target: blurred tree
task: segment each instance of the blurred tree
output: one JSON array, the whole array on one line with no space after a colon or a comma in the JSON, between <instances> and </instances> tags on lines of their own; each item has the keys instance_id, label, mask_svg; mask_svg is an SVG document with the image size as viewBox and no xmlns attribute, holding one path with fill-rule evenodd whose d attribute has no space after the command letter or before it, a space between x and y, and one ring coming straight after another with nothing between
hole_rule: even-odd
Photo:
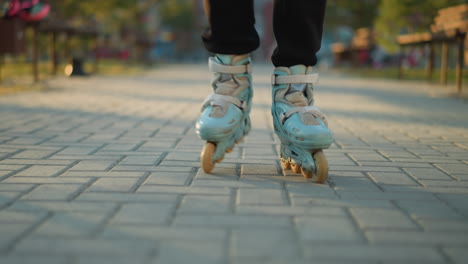
<instances>
[{"instance_id":1,"label":"blurred tree","mask_svg":"<svg viewBox=\"0 0 468 264\"><path fill-rule=\"evenodd\" d=\"M109 30L114 30L120 28L124 23L130 26L137 26L138 24L137 16L151 5L165 0L146 0L142 1L138 0L107 0L103 1L87 0L82 0L78 1L74 0L49 0L53 11L58 17L65 19L75 19L82 20L78 22L87 22L91 17L105 26Z\"/></svg>"},{"instance_id":2,"label":"blurred tree","mask_svg":"<svg viewBox=\"0 0 468 264\"><path fill-rule=\"evenodd\" d=\"M193 22L195 20L193 11L194 9L194 0L167 0L165 1L161 1L159 8L162 21L163 24L171 28L176 31L184 30L189 30L193 29L197 25Z\"/></svg>"},{"instance_id":3,"label":"blurred tree","mask_svg":"<svg viewBox=\"0 0 468 264\"><path fill-rule=\"evenodd\" d=\"M336 27L344 25L348 26L354 29L362 27L371 27L377 14L377 13L380 0L361 0L357 1L341 0L328 0L327 4L326 17L326 21L325 23L326 29L330 29L334 30Z\"/></svg>"},{"instance_id":4,"label":"blurred tree","mask_svg":"<svg viewBox=\"0 0 468 264\"><path fill-rule=\"evenodd\" d=\"M413 0L381 0L378 9L378 15L375 21L375 29L377 33L377 41L383 48L390 52L395 52L398 50L398 46L396 42L396 36L400 34L424 31L428 31L438 10L442 8L467 2L467 0L433 0L429 1Z\"/></svg>"}]
</instances>

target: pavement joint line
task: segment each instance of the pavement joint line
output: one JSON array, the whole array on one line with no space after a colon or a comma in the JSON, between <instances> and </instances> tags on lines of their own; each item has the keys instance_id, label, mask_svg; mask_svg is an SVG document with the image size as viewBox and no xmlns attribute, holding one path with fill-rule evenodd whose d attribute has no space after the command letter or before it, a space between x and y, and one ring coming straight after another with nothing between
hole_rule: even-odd
<instances>
[{"instance_id":1,"label":"pavement joint line","mask_svg":"<svg viewBox=\"0 0 468 264\"><path fill-rule=\"evenodd\" d=\"M5 176L0 177L0 183L4 180L9 178L20 172L28 169L32 167L34 165L24 165L24 167L23 168L12 171L11 172L4 175Z\"/></svg>"},{"instance_id":2,"label":"pavement joint line","mask_svg":"<svg viewBox=\"0 0 468 264\"><path fill-rule=\"evenodd\" d=\"M69 170L71 168L76 165L83 160L75 160L72 162L63 169L59 171L51 176L49 177L54 177L54 178L58 177ZM44 166L48 166L46 165L41 165ZM54 165L49 165L52 166Z\"/></svg>"},{"instance_id":3,"label":"pavement joint line","mask_svg":"<svg viewBox=\"0 0 468 264\"><path fill-rule=\"evenodd\" d=\"M83 193L85 192L85 190L92 186L95 182L99 180L99 178L97 177L90 177L88 182L85 183L81 185L80 186L76 191L72 193L67 197L66 201L69 202L73 201Z\"/></svg>"},{"instance_id":4,"label":"pavement joint line","mask_svg":"<svg viewBox=\"0 0 468 264\"><path fill-rule=\"evenodd\" d=\"M350 208L346 207L347 208L343 208L343 210L348 219L350 220L352 225L354 228L354 229L359 236L361 241L362 241L366 244L370 244L370 242L368 239L365 234L365 230L360 228L360 227L356 218L354 218L352 212L351 214Z\"/></svg>"},{"instance_id":5,"label":"pavement joint line","mask_svg":"<svg viewBox=\"0 0 468 264\"><path fill-rule=\"evenodd\" d=\"M451 209L459 215L463 217L466 221L467 219L467 217L465 215L459 208L455 207L445 200L440 197L438 193L433 193L434 196L441 202L449 208Z\"/></svg>"},{"instance_id":6,"label":"pavement joint line","mask_svg":"<svg viewBox=\"0 0 468 264\"><path fill-rule=\"evenodd\" d=\"M390 200L390 203L401 212L417 227L419 231L425 231L423 226L406 210L402 207L400 206L398 202L394 200Z\"/></svg>"},{"instance_id":7,"label":"pavement joint line","mask_svg":"<svg viewBox=\"0 0 468 264\"><path fill-rule=\"evenodd\" d=\"M185 182L184 181L184 186L191 186L199 170L202 170L202 168L192 167L189 173L190 176L188 177L187 178Z\"/></svg>"},{"instance_id":8,"label":"pavement joint line","mask_svg":"<svg viewBox=\"0 0 468 264\"><path fill-rule=\"evenodd\" d=\"M375 150L376 152L377 153L387 160L387 161L392 162L393 162L390 158L383 154L381 150L377 149Z\"/></svg>"},{"instance_id":9,"label":"pavement joint line","mask_svg":"<svg viewBox=\"0 0 468 264\"><path fill-rule=\"evenodd\" d=\"M287 186L286 182L281 182L280 185L281 187L282 197L285 203L285 206L287 206L291 207L292 205L290 193L287 187Z\"/></svg>"},{"instance_id":10,"label":"pavement joint line","mask_svg":"<svg viewBox=\"0 0 468 264\"><path fill-rule=\"evenodd\" d=\"M229 204L229 212L233 214L236 214L237 212L237 203L239 188L230 187Z\"/></svg>"},{"instance_id":11,"label":"pavement joint line","mask_svg":"<svg viewBox=\"0 0 468 264\"><path fill-rule=\"evenodd\" d=\"M132 148L131 147L130 151L134 151L134 152L138 151L139 148L148 142L147 140L142 140L141 142L137 144Z\"/></svg>"},{"instance_id":12,"label":"pavement joint line","mask_svg":"<svg viewBox=\"0 0 468 264\"><path fill-rule=\"evenodd\" d=\"M159 133L160 129L161 128L159 128L155 129L151 134L150 133L148 137L151 138L155 138L158 133Z\"/></svg>"},{"instance_id":13,"label":"pavement joint line","mask_svg":"<svg viewBox=\"0 0 468 264\"><path fill-rule=\"evenodd\" d=\"M151 174L151 172L144 172L144 174L140 177L138 179L136 183L130 188L129 193L136 193L139 188L145 184L145 183L149 178Z\"/></svg>"},{"instance_id":14,"label":"pavement joint line","mask_svg":"<svg viewBox=\"0 0 468 264\"><path fill-rule=\"evenodd\" d=\"M94 230L94 232L89 232L93 235L91 235L92 238L96 238L100 235L102 234L102 233L105 229L110 223L111 221L123 207L123 203L117 203L117 204L105 217L101 222L102 223L98 224Z\"/></svg>"},{"instance_id":15,"label":"pavement joint line","mask_svg":"<svg viewBox=\"0 0 468 264\"><path fill-rule=\"evenodd\" d=\"M124 135L128 134L128 131L130 130L126 129L124 130L118 135L113 139L116 140L120 140Z\"/></svg>"},{"instance_id":16,"label":"pavement joint line","mask_svg":"<svg viewBox=\"0 0 468 264\"><path fill-rule=\"evenodd\" d=\"M89 155L92 156L90 155L94 155L98 152L110 144L106 143L103 143L105 144L102 144L98 147L94 149L94 150L87 154Z\"/></svg>"},{"instance_id":17,"label":"pavement joint line","mask_svg":"<svg viewBox=\"0 0 468 264\"><path fill-rule=\"evenodd\" d=\"M168 155L169 153L168 151L164 151L154 163L153 166L155 166L155 167L160 165Z\"/></svg>"},{"instance_id":18,"label":"pavement joint line","mask_svg":"<svg viewBox=\"0 0 468 264\"><path fill-rule=\"evenodd\" d=\"M56 135L52 135L52 136L44 138L44 139L40 141L33 145L38 145L38 146L42 145L42 144L47 142L56 137L57 137Z\"/></svg>"},{"instance_id":19,"label":"pavement joint line","mask_svg":"<svg viewBox=\"0 0 468 264\"><path fill-rule=\"evenodd\" d=\"M278 158L275 162L276 170L277 170L277 174L285 177L286 175L284 170L283 169L279 159Z\"/></svg>"},{"instance_id":20,"label":"pavement joint line","mask_svg":"<svg viewBox=\"0 0 468 264\"><path fill-rule=\"evenodd\" d=\"M19 242L24 239L30 234L33 232L40 226L48 220L53 216L53 213L51 212L47 212L47 214L37 221L32 225L21 233L16 237L7 245L7 250L5 251L9 252L13 251L16 245L18 245Z\"/></svg>"},{"instance_id":21,"label":"pavement joint line","mask_svg":"<svg viewBox=\"0 0 468 264\"><path fill-rule=\"evenodd\" d=\"M50 159L53 156L61 151L65 150L68 147L63 146L65 147L59 148L55 151L50 154L43 157L41 158L44 160Z\"/></svg>"},{"instance_id":22,"label":"pavement joint line","mask_svg":"<svg viewBox=\"0 0 468 264\"><path fill-rule=\"evenodd\" d=\"M30 188L21 192L15 197L10 201L6 203L1 206L0 207L0 212L5 209L8 208L24 196L31 192L35 189L41 185L39 184L33 184Z\"/></svg>"},{"instance_id":23,"label":"pavement joint line","mask_svg":"<svg viewBox=\"0 0 468 264\"><path fill-rule=\"evenodd\" d=\"M233 251L234 249L232 241L233 239L233 229L228 227L228 228L224 229L226 230L226 237L223 242L224 245L223 250L224 259L224 263L228 264L232 264L231 263L232 256L236 256L235 255Z\"/></svg>"},{"instance_id":24,"label":"pavement joint line","mask_svg":"<svg viewBox=\"0 0 468 264\"><path fill-rule=\"evenodd\" d=\"M417 184L421 187L425 187L423 183L420 182L417 178L413 177L413 175L407 172L404 168L400 167L397 168L405 175L411 179Z\"/></svg>"},{"instance_id":25,"label":"pavement joint line","mask_svg":"<svg viewBox=\"0 0 468 264\"><path fill-rule=\"evenodd\" d=\"M344 155L350 159L356 164L354 165L360 166L361 166L361 165L357 159L353 156L347 152L345 152Z\"/></svg>"},{"instance_id":26,"label":"pavement joint line","mask_svg":"<svg viewBox=\"0 0 468 264\"><path fill-rule=\"evenodd\" d=\"M96 134L94 132L90 132L82 138L77 141L76 143L84 143L82 142L88 139L94 135Z\"/></svg>"},{"instance_id":27,"label":"pavement joint line","mask_svg":"<svg viewBox=\"0 0 468 264\"><path fill-rule=\"evenodd\" d=\"M171 147L171 148L176 149L179 143L182 141L183 137L179 137L177 138L176 138L174 142Z\"/></svg>"},{"instance_id":28,"label":"pavement joint line","mask_svg":"<svg viewBox=\"0 0 468 264\"><path fill-rule=\"evenodd\" d=\"M22 152L26 150L27 149L18 149L18 150L11 153L9 153L5 155L0 157L0 161L5 160L13 156ZM2 144L1 142L0 144Z\"/></svg>"},{"instance_id":29,"label":"pavement joint line","mask_svg":"<svg viewBox=\"0 0 468 264\"><path fill-rule=\"evenodd\" d=\"M165 222L169 226L174 226L174 222L179 213L178 212L181 205L186 195L187 194L178 194L174 205L172 209L168 215L168 217Z\"/></svg>"},{"instance_id":30,"label":"pavement joint line","mask_svg":"<svg viewBox=\"0 0 468 264\"><path fill-rule=\"evenodd\" d=\"M299 254L299 258L302 259L304 259L305 258L304 247L301 246L301 240L299 226L298 228L297 223L293 216L291 216L292 220L291 219L292 231L293 240L296 244L297 242L297 249Z\"/></svg>"},{"instance_id":31,"label":"pavement joint line","mask_svg":"<svg viewBox=\"0 0 468 264\"><path fill-rule=\"evenodd\" d=\"M108 172L115 168L123 159L127 157L126 155L121 155L123 156L117 156L115 157L119 157L107 167L102 171L104 171Z\"/></svg>"},{"instance_id":32,"label":"pavement joint line","mask_svg":"<svg viewBox=\"0 0 468 264\"><path fill-rule=\"evenodd\" d=\"M454 180L459 181L459 179L453 176L448 172L444 170L445 169L439 167L436 163L430 163L433 167L439 171L440 171L446 175Z\"/></svg>"},{"instance_id":33,"label":"pavement joint line","mask_svg":"<svg viewBox=\"0 0 468 264\"><path fill-rule=\"evenodd\" d=\"M377 180L374 176L373 177L371 172L363 172L363 173L367 179L369 179L374 185L375 186L382 192L385 192L385 189L377 183L379 182Z\"/></svg>"},{"instance_id":34,"label":"pavement joint line","mask_svg":"<svg viewBox=\"0 0 468 264\"><path fill-rule=\"evenodd\" d=\"M444 249L444 246L438 245L436 247L438 253L440 254L447 264L459 264L449 256Z\"/></svg>"}]
</instances>

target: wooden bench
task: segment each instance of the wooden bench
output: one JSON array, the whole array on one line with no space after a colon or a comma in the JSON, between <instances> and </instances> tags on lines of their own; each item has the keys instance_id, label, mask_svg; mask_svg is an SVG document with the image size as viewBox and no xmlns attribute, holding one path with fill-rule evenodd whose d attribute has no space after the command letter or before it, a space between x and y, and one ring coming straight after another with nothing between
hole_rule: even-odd
<instances>
[{"instance_id":1,"label":"wooden bench","mask_svg":"<svg viewBox=\"0 0 468 264\"><path fill-rule=\"evenodd\" d=\"M457 6L446 8L439 10L438 15L434 20L434 24L431 27L431 32L418 33L412 34L401 35L397 37L397 41L400 46L400 54L403 54L405 47L412 46L428 45L429 51L426 67L426 78L431 81L434 67L435 45L441 43L441 83L447 85L448 52L449 44L456 44L457 55L456 74L456 86L459 93L462 91L463 70L465 62L464 57L467 52L464 47L467 40L468 22L468 4L463 4ZM402 56L400 56L399 65L399 78L403 78Z\"/></svg>"},{"instance_id":2,"label":"wooden bench","mask_svg":"<svg viewBox=\"0 0 468 264\"><path fill-rule=\"evenodd\" d=\"M343 44L338 42L332 44L331 49L336 63L340 63L346 61L350 61L353 65L357 65L363 63L360 61L359 54L361 52L366 52L369 56L375 45L375 39L374 32L369 28L360 28L356 30L353 38L350 45Z\"/></svg>"}]
</instances>

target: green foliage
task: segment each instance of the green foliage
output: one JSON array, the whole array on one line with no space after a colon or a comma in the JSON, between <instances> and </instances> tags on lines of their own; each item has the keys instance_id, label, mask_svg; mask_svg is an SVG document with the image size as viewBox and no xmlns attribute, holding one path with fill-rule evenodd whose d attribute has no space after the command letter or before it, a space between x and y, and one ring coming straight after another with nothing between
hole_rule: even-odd
<instances>
[{"instance_id":1,"label":"green foliage","mask_svg":"<svg viewBox=\"0 0 468 264\"><path fill-rule=\"evenodd\" d=\"M144 11L147 7L163 0L148 0L144 1L134 0L106 0L102 1L90 0L49 0L53 13L62 18L67 20L71 19L80 20L80 22L86 22L93 18L102 24L104 24L108 30L116 30L123 24L135 26L138 22L136 18L138 13Z\"/></svg>"},{"instance_id":2,"label":"green foliage","mask_svg":"<svg viewBox=\"0 0 468 264\"><path fill-rule=\"evenodd\" d=\"M428 1L414 0L381 0L378 8L379 14L375 22L375 29L378 34L377 39L378 43L384 48L390 52L396 52L398 48L396 41L396 36L403 33L409 33L429 31L431 25L439 9L463 3L466 3L466 0L432 0Z\"/></svg>"},{"instance_id":3,"label":"green foliage","mask_svg":"<svg viewBox=\"0 0 468 264\"><path fill-rule=\"evenodd\" d=\"M357 1L343 0L328 0L327 5L325 26L332 29L336 27L344 24L354 29L362 27L367 27L371 26L377 14L377 8L379 4L380 0L361 0Z\"/></svg>"},{"instance_id":4,"label":"green foliage","mask_svg":"<svg viewBox=\"0 0 468 264\"><path fill-rule=\"evenodd\" d=\"M170 27L174 30L189 30L193 29L194 25L194 16L193 12L194 6L194 0L168 0L162 1L159 7L162 23Z\"/></svg>"}]
</instances>

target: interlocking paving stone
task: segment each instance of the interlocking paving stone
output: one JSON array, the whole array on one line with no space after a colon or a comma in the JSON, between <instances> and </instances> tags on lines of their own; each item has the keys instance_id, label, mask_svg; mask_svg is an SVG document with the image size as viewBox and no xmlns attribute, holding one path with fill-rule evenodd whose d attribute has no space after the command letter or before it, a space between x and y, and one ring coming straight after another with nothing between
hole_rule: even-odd
<instances>
[{"instance_id":1,"label":"interlocking paving stone","mask_svg":"<svg viewBox=\"0 0 468 264\"><path fill-rule=\"evenodd\" d=\"M295 219L297 231L301 240L306 241L321 241L325 242L348 241L355 241L357 242L362 240L357 229L349 218L345 217L304 217L302 216Z\"/></svg>"},{"instance_id":2,"label":"interlocking paving stone","mask_svg":"<svg viewBox=\"0 0 468 264\"><path fill-rule=\"evenodd\" d=\"M183 212L204 213L228 213L231 209L231 196L218 196L194 195L188 194L190 195L185 195L178 209L178 212Z\"/></svg>"},{"instance_id":3,"label":"interlocking paving stone","mask_svg":"<svg viewBox=\"0 0 468 264\"><path fill-rule=\"evenodd\" d=\"M175 209L175 204L162 203L156 204L156 203L151 205L137 204L126 204L122 206L122 207L112 219L112 223L121 224L149 224L153 225L158 224L163 224L169 221Z\"/></svg>"},{"instance_id":4,"label":"interlocking paving stone","mask_svg":"<svg viewBox=\"0 0 468 264\"><path fill-rule=\"evenodd\" d=\"M227 239L228 234L227 230L220 228L205 228L199 227L195 228L187 227L174 227L151 225L137 226L139 225L117 224L111 224L106 226L100 237L107 239L126 239L149 240L153 240L157 241L168 240L193 241L193 243L204 241L223 241Z\"/></svg>"},{"instance_id":5,"label":"interlocking paving stone","mask_svg":"<svg viewBox=\"0 0 468 264\"><path fill-rule=\"evenodd\" d=\"M247 228L270 227L279 228L283 227L287 227L291 225L290 219L285 216L274 216L274 217L266 215L231 215L227 214L223 215L219 215L215 214L211 215L206 214L202 215L188 214L179 214L175 217L174 224L177 226L191 226L195 227L199 226L208 227L206 226L217 227L232 227Z\"/></svg>"},{"instance_id":6,"label":"interlocking paving stone","mask_svg":"<svg viewBox=\"0 0 468 264\"><path fill-rule=\"evenodd\" d=\"M257 229L255 230L233 230L231 240L232 247L230 253L232 256L241 257L260 257L272 259L282 259L293 258L299 254L299 248L295 239L294 231L286 229L277 229L273 230L267 229Z\"/></svg>"},{"instance_id":7,"label":"interlocking paving stone","mask_svg":"<svg viewBox=\"0 0 468 264\"><path fill-rule=\"evenodd\" d=\"M458 264L462 264L465 263L468 258L468 252L466 249L466 247L446 247L448 248L444 248L444 251L454 263Z\"/></svg>"},{"instance_id":8,"label":"interlocking paving stone","mask_svg":"<svg viewBox=\"0 0 468 264\"><path fill-rule=\"evenodd\" d=\"M94 192L129 192L136 183L137 183L138 179L132 178L102 178L100 179L99 179L90 186L87 190L87 191Z\"/></svg>"},{"instance_id":9,"label":"interlocking paving stone","mask_svg":"<svg viewBox=\"0 0 468 264\"><path fill-rule=\"evenodd\" d=\"M80 184L44 184L39 186L20 199L27 200L67 200L83 186Z\"/></svg>"},{"instance_id":10,"label":"interlocking paving stone","mask_svg":"<svg viewBox=\"0 0 468 264\"><path fill-rule=\"evenodd\" d=\"M63 237L89 236L94 233L98 226L105 218L105 211L99 212L57 212L38 227L31 235L37 236L56 237L54 236Z\"/></svg>"},{"instance_id":11,"label":"interlocking paving stone","mask_svg":"<svg viewBox=\"0 0 468 264\"><path fill-rule=\"evenodd\" d=\"M22 93L0 98L0 263L75 263L204 263L251 263L332 264L440 263L455 264L467 262L468 175L468 116L459 114L466 112L466 104L460 99L428 96L426 88L419 83L368 80L326 74L315 92L317 104L327 115L336 140L326 152L330 167L329 180L321 186L292 172L282 170L278 158L280 140L274 135L270 111L271 97L269 79L272 68L255 67L255 94L252 112L252 132L208 175L200 167L200 152L204 143L195 133L194 123L200 112L200 104L209 92L209 73L199 65L175 65L155 69L138 78L93 76L85 79L54 79L49 81L51 91Z\"/></svg>"},{"instance_id":12,"label":"interlocking paving stone","mask_svg":"<svg viewBox=\"0 0 468 264\"><path fill-rule=\"evenodd\" d=\"M187 182L191 177L191 173L189 172L153 172L155 173L151 173L148 179L148 180L144 183L149 185L153 184L160 185L185 185Z\"/></svg>"},{"instance_id":13,"label":"interlocking paving stone","mask_svg":"<svg viewBox=\"0 0 468 264\"><path fill-rule=\"evenodd\" d=\"M53 176L60 172L61 171L67 168L66 166L50 166L34 165L14 175L17 176Z\"/></svg>"},{"instance_id":14,"label":"interlocking paving stone","mask_svg":"<svg viewBox=\"0 0 468 264\"><path fill-rule=\"evenodd\" d=\"M222 243L217 243L209 242L199 243L176 241L163 241L159 247L160 253L157 257L155 263L168 264L197 263L214 264L223 263L223 258L224 251Z\"/></svg>"},{"instance_id":15,"label":"interlocking paving stone","mask_svg":"<svg viewBox=\"0 0 468 264\"><path fill-rule=\"evenodd\" d=\"M399 210L395 209L389 209L367 208L352 208L351 212L354 217L359 225L362 229L383 228L390 229L405 228L414 229L418 227L410 219Z\"/></svg>"},{"instance_id":16,"label":"interlocking paving stone","mask_svg":"<svg viewBox=\"0 0 468 264\"><path fill-rule=\"evenodd\" d=\"M379 230L375 230L371 231L366 231L366 235L370 241L370 242L380 244L417 244L419 245L428 244L441 245L439 244L450 245L468 245L468 237L466 232L429 232L413 231L407 230L401 231L391 230L387 231Z\"/></svg>"},{"instance_id":17,"label":"interlocking paving stone","mask_svg":"<svg viewBox=\"0 0 468 264\"><path fill-rule=\"evenodd\" d=\"M247 188L245 189L239 189L237 197L237 204L242 205L246 204L261 205L281 205L285 204L285 198L283 198L283 194L281 190L269 189L255 189Z\"/></svg>"},{"instance_id":18,"label":"interlocking paving stone","mask_svg":"<svg viewBox=\"0 0 468 264\"><path fill-rule=\"evenodd\" d=\"M353 260L361 261L372 260L380 262L384 261L388 261L391 263L403 263L407 261L411 263L444 263L445 261L439 252L434 248L426 246L415 246L407 245L403 246L399 245L371 245L345 244L331 245L318 243L309 245L307 244L303 245L305 257L313 261L322 260L336 260L348 262Z\"/></svg>"},{"instance_id":19,"label":"interlocking paving stone","mask_svg":"<svg viewBox=\"0 0 468 264\"><path fill-rule=\"evenodd\" d=\"M0 260L2 264L22 264L26 263L45 264L63 264L70 263L71 259L70 257L60 256L49 256L33 255L29 255L27 256L20 254L16 255L10 255L4 256L0 255Z\"/></svg>"}]
</instances>

